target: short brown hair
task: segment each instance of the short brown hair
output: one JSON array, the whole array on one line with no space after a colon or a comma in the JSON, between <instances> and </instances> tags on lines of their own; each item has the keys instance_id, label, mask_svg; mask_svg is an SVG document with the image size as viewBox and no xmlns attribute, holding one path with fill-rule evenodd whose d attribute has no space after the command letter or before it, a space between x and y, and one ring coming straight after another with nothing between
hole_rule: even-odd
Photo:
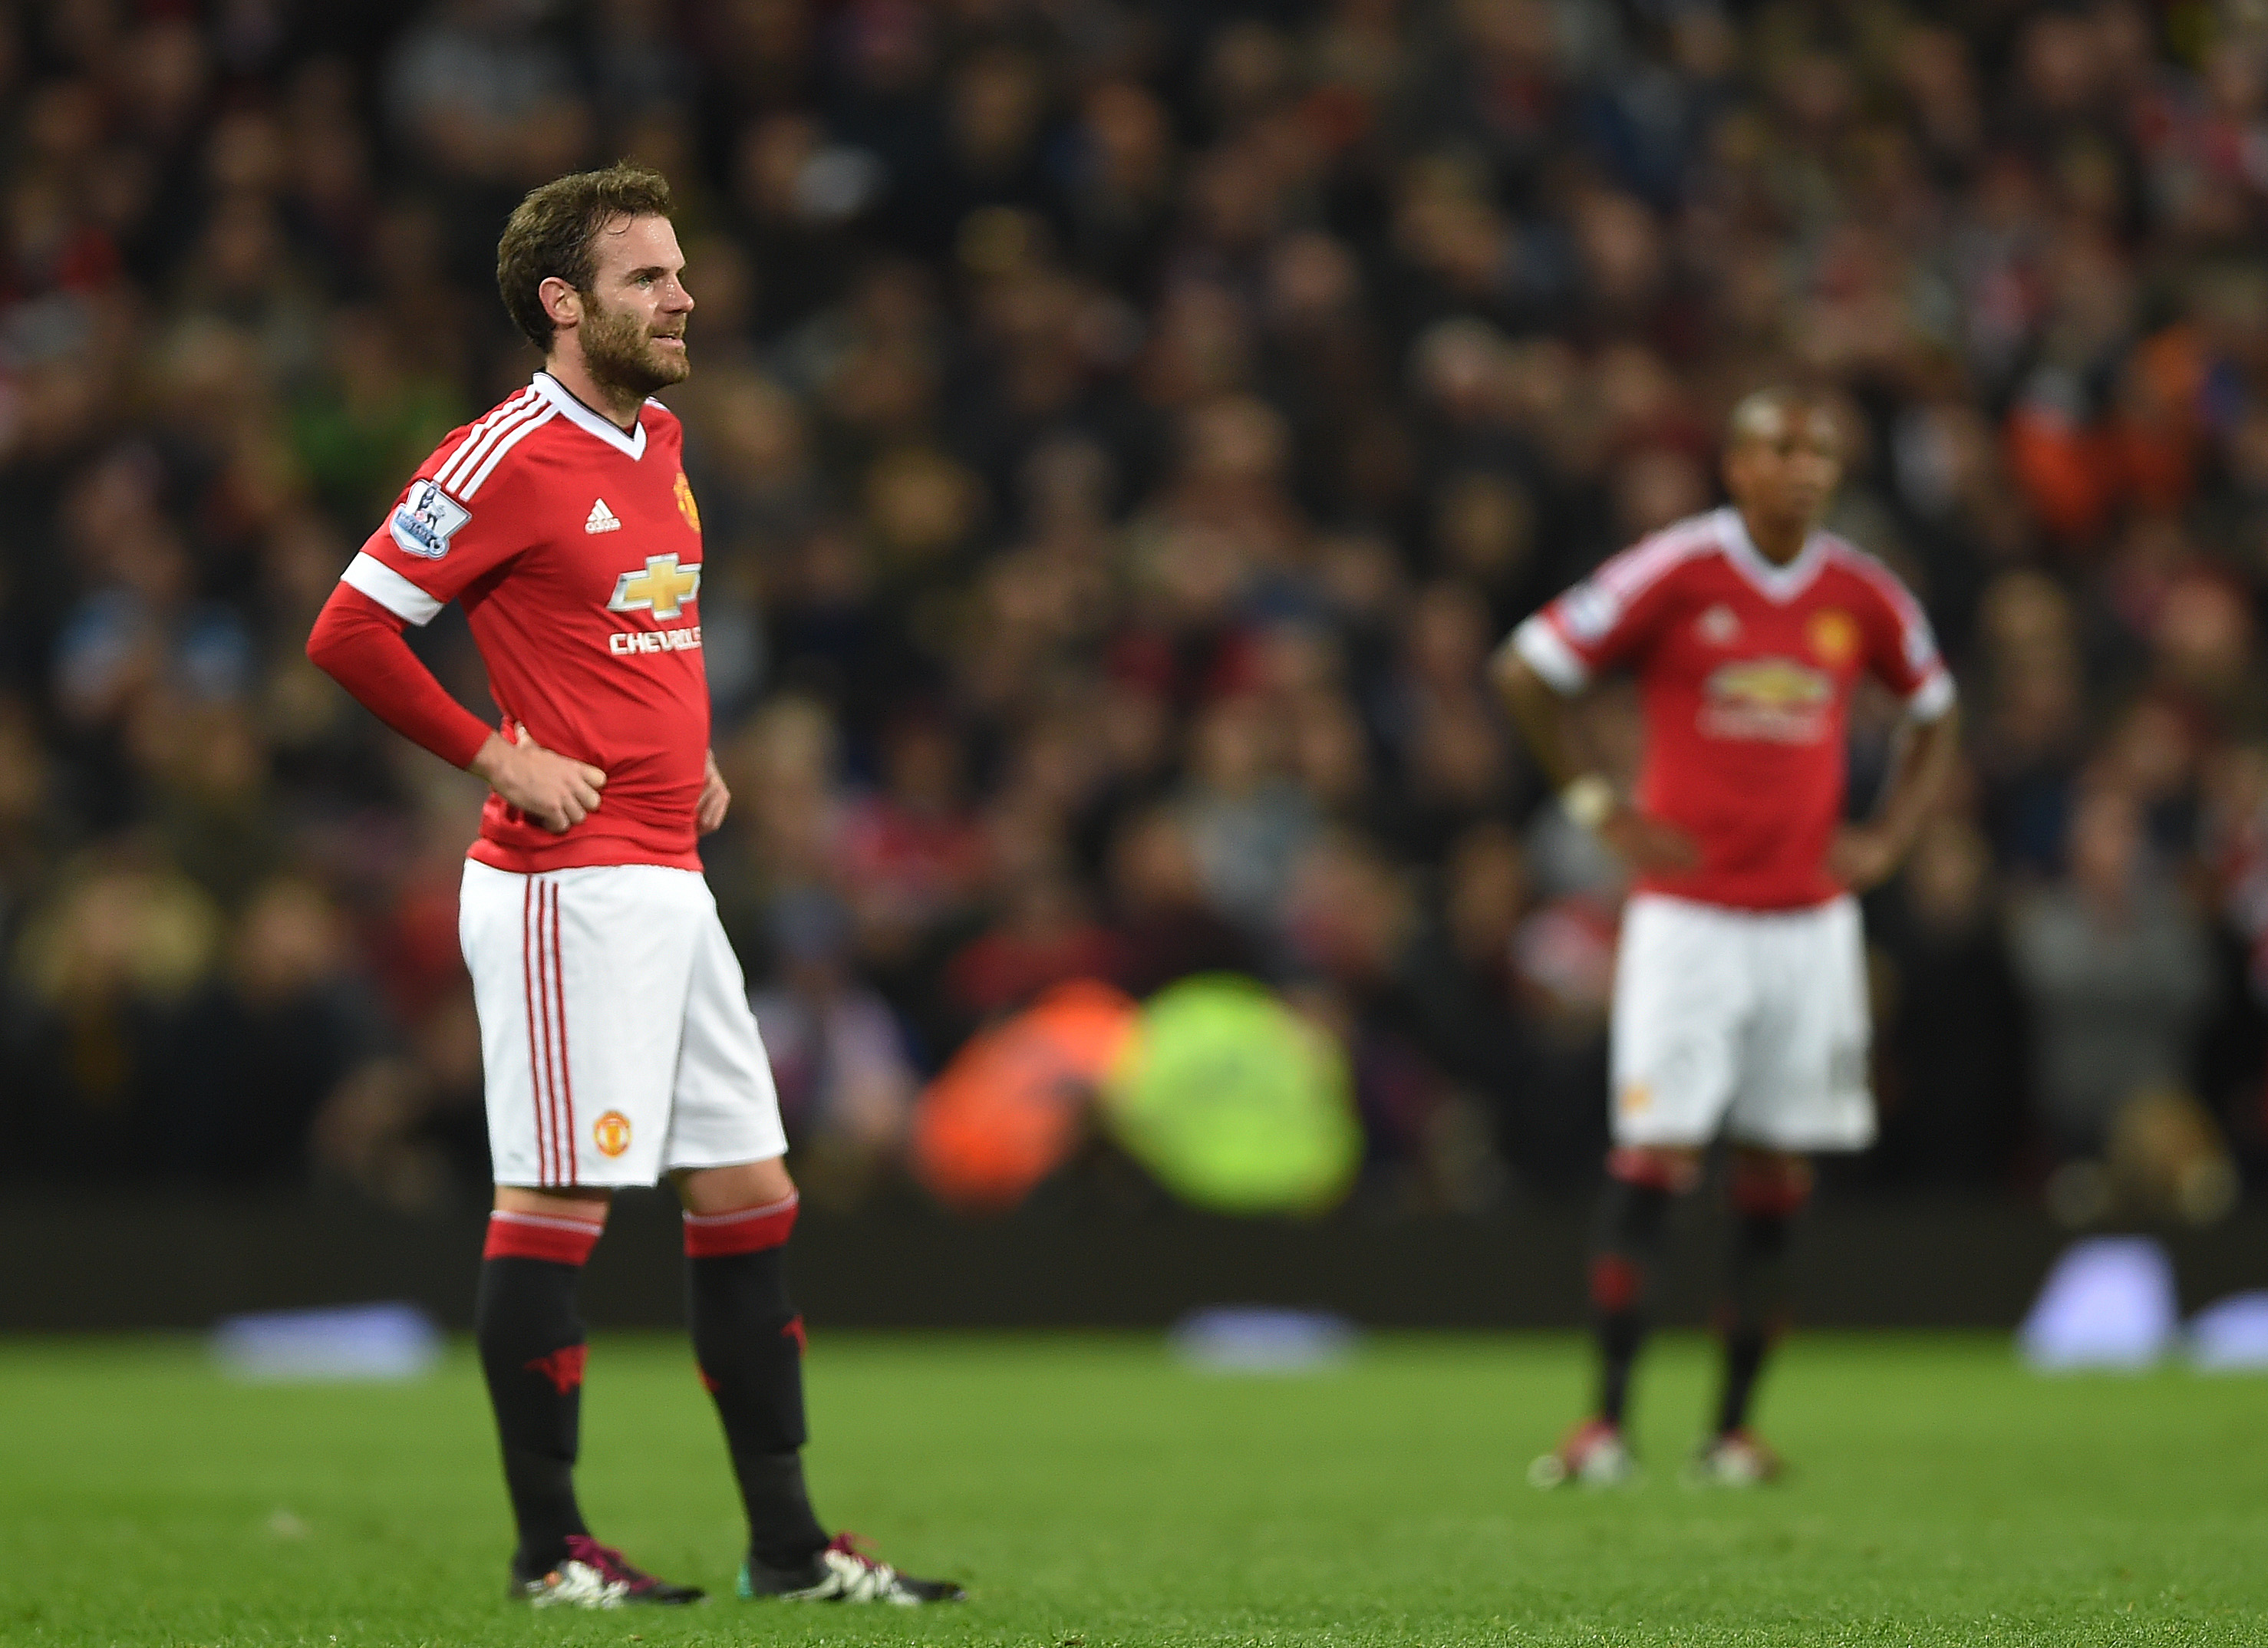
<instances>
[{"instance_id":1,"label":"short brown hair","mask_svg":"<svg viewBox=\"0 0 2268 1648\"><path fill-rule=\"evenodd\" d=\"M541 282L557 276L580 292L592 291L598 262L598 238L607 224L618 217L669 216L674 207L668 183L659 173L623 161L604 169L566 175L533 189L512 213L497 248L497 284L505 306L515 324L541 352L549 353L556 327L540 299Z\"/></svg>"}]
</instances>

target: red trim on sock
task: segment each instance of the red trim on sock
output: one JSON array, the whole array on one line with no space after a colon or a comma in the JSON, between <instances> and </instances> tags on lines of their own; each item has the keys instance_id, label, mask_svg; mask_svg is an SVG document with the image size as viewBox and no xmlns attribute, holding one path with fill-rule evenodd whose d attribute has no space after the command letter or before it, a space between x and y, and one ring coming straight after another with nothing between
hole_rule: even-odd
<instances>
[{"instance_id":1,"label":"red trim on sock","mask_svg":"<svg viewBox=\"0 0 2268 1648\"><path fill-rule=\"evenodd\" d=\"M604 1229L603 1223L574 1218L496 1210L491 1213L482 1254L483 1259L507 1257L528 1258L579 1266L586 1262Z\"/></svg>"},{"instance_id":2,"label":"red trim on sock","mask_svg":"<svg viewBox=\"0 0 2268 1648\"><path fill-rule=\"evenodd\" d=\"M778 1202L718 1215L684 1214L685 1252L692 1258L723 1257L761 1251L784 1244L796 1220L800 1197L793 1193Z\"/></svg>"},{"instance_id":3,"label":"red trim on sock","mask_svg":"<svg viewBox=\"0 0 2268 1648\"><path fill-rule=\"evenodd\" d=\"M792 1338L797 1345L799 1359L807 1355L807 1338L803 1318L799 1313L790 1319L781 1330L781 1337Z\"/></svg>"},{"instance_id":4,"label":"red trim on sock","mask_svg":"<svg viewBox=\"0 0 2268 1648\"><path fill-rule=\"evenodd\" d=\"M1606 1169L1610 1177L1631 1184L1681 1195L1691 1189L1700 1173L1697 1164L1690 1166L1675 1159L1668 1158L1638 1146L1617 1146L1609 1152Z\"/></svg>"},{"instance_id":5,"label":"red trim on sock","mask_svg":"<svg viewBox=\"0 0 2268 1648\"><path fill-rule=\"evenodd\" d=\"M1729 1185L1729 1198L1736 1212L1752 1218L1790 1218L1801 1210L1809 1198L1810 1186L1800 1180L1793 1181L1777 1173L1743 1173L1735 1168Z\"/></svg>"},{"instance_id":6,"label":"red trim on sock","mask_svg":"<svg viewBox=\"0 0 2268 1648\"><path fill-rule=\"evenodd\" d=\"M1589 1277L1591 1302L1604 1313L1625 1310L1636 1300L1643 1283L1642 1267L1622 1254L1606 1254L1596 1256L1592 1264Z\"/></svg>"}]
</instances>

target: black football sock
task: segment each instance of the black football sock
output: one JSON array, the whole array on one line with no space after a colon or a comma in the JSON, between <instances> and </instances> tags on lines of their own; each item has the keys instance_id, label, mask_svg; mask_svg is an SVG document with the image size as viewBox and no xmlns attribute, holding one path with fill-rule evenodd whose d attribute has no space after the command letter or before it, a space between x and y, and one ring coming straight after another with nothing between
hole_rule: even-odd
<instances>
[{"instance_id":1,"label":"black football sock","mask_svg":"<svg viewBox=\"0 0 2268 1648\"><path fill-rule=\"evenodd\" d=\"M751 1557L768 1569L784 1571L803 1568L829 1541L810 1505L799 1451L806 1438L801 1375L804 1328L784 1287L783 1244L794 1220L793 1198L771 1206L686 1220L689 1313L693 1343L703 1378L718 1412L749 1524Z\"/></svg>"},{"instance_id":2,"label":"black football sock","mask_svg":"<svg viewBox=\"0 0 2268 1648\"><path fill-rule=\"evenodd\" d=\"M1724 1345L1724 1379L1717 1418L1719 1435L1743 1428L1747 1422L1757 1382L1771 1349L1784 1326L1786 1258L1797 1200L1783 1198L1776 1204L1766 1205L1767 1198L1753 1198L1749 1208L1737 1213L1733 1231L1728 1266L1727 1303L1721 1320Z\"/></svg>"},{"instance_id":3,"label":"black football sock","mask_svg":"<svg viewBox=\"0 0 2268 1648\"><path fill-rule=\"evenodd\" d=\"M585 1356L585 1333L575 1303L581 1261L522 1256L507 1233L502 1254L493 1220L488 1256L483 1259L476 1300L475 1336L498 1431L505 1480L519 1535L514 1570L524 1577L541 1573L565 1557L569 1535L588 1533L577 1502L572 1478L578 1447L579 1402Z\"/></svg>"},{"instance_id":4,"label":"black football sock","mask_svg":"<svg viewBox=\"0 0 2268 1648\"><path fill-rule=\"evenodd\" d=\"M1651 1283L1661 1262L1673 1191L1665 1182L1641 1182L1610 1173L1602 1200L1589 1279L1594 1330L1600 1354L1599 1416L1617 1427L1623 1423L1632 1372L1648 1328L1646 1308Z\"/></svg>"}]
</instances>

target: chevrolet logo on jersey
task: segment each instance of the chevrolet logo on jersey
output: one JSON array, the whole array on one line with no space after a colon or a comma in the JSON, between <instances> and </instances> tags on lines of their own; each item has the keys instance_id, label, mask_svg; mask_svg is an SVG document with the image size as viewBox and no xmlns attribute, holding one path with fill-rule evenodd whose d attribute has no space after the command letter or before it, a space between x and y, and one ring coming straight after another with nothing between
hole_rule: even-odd
<instances>
[{"instance_id":1,"label":"chevrolet logo on jersey","mask_svg":"<svg viewBox=\"0 0 2268 1648\"><path fill-rule=\"evenodd\" d=\"M1835 689L1832 680L1818 671L1782 657L1727 663L1709 674L1698 722L1703 733L1715 738L1795 744L1815 743L1825 736Z\"/></svg>"},{"instance_id":2,"label":"chevrolet logo on jersey","mask_svg":"<svg viewBox=\"0 0 2268 1648\"><path fill-rule=\"evenodd\" d=\"M1711 674L1707 689L1712 699L1736 701L1772 708L1808 707L1825 702L1832 694L1832 682L1818 673L1786 659L1771 658L1725 665Z\"/></svg>"},{"instance_id":3,"label":"chevrolet logo on jersey","mask_svg":"<svg viewBox=\"0 0 2268 1648\"><path fill-rule=\"evenodd\" d=\"M642 570L622 573L612 600L608 604L609 611L651 611L658 620L679 616L683 605L696 600L702 570L700 564L681 567L677 555L648 556Z\"/></svg>"}]
</instances>

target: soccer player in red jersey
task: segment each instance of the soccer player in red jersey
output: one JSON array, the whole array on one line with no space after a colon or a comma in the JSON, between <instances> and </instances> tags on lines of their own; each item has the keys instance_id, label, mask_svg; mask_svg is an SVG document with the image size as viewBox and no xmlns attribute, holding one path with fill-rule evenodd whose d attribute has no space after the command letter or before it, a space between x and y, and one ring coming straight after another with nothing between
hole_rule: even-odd
<instances>
[{"instance_id":1,"label":"soccer player in red jersey","mask_svg":"<svg viewBox=\"0 0 2268 1648\"><path fill-rule=\"evenodd\" d=\"M903 1575L820 1526L803 1482L802 1324L784 1284L782 1253L798 1210L770 1067L696 852L696 837L719 827L732 800L713 759L698 607L703 555L698 511L682 467L680 422L649 394L687 377L688 295L663 178L620 165L539 187L515 210L498 245L498 286L513 320L545 357L531 385L442 442L345 571L313 629L308 654L390 726L490 786L461 887L460 932L481 1024L495 1196L476 1304L476 1331L519 1532L511 1591L538 1606L693 1602L703 1593L644 1574L589 1534L572 1488L585 1345L575 1291L616 1187L672 1178L683 1203L691 1333L702 1379L714 1396L750 1526L740 1594L909 1604L960 1598L959 1587ZM454 599L464 606L503 718L490 728L451 699L401 639Z\"/></svg>"},{"instance_id":2,"label":"soccer player in red jersey","mask_svg":"<svg viewBox=\"0 0 2268 1648\"><path fill-rule=\"evenodd\" d=\"M1790 1222L1809 1194L1811 1152L1863 1149L1875 1134L1867 1070L1870 1029L1858 894L1884 880L1902 860L1953 766L1958 740L1955 690L1918 604L1887 568L1818 526L1841 475L1837 429L1828 409L1800 393L1767 389L1735 408L1723 469L1733 505L1672 526L1611 560L1515 629L1494 666L1507 703L1568 813L1625 859L1635 875L1619 943L1611 1023L1612 1151L1589 1285L1602 1372L1597 1411L1530 1472L1536 1482L1619 1481L1633 1468L1622 1428L1631 1371L1645 1333L1646 1290L1661 1258L1670 1204L1698 1181L1704 1151L1721 1132L1728 1141L1734 1232L1724 1321L1725 1379L1715 1426L1694 1467L1702 1479L1738 1485L1774 1475L1777 1459L1747 1428L1751 1395L1775 1328ZM1634 797L1622 797L1578 752L1566 707L1602 670L1631 668L1640 684L1646 749ZM1908 720L1889 787L1870 822L1845 824L1846 710L1854 684L1869 673L1904 701Z\"/></svg>"}]
</instances>

